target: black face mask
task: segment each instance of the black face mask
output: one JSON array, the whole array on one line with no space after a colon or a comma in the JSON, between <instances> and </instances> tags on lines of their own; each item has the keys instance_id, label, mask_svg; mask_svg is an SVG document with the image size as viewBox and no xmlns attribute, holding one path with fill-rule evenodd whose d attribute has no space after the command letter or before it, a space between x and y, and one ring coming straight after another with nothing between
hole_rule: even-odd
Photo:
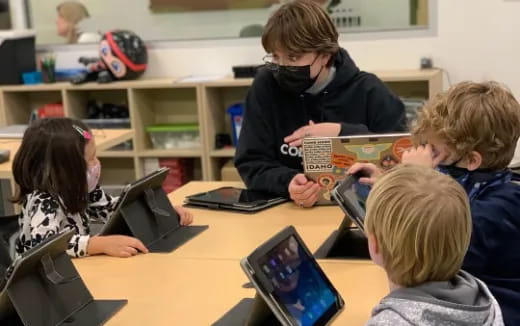
<instances>
[{"instance_id":1,"label":"black face mask","mask_svg":"<svg viewBox=\"0 0 520 326\"><path fill-rule=\"evenodd\" d=\"M439 171L448 175L456 179L458 179L463 176L468 174L472 174L474 180L478 180L481 179L481 174L488 174L493 171L494 170L492 170L488 168L481 168L474 170L471 171L466 168L465 168L454 166L459 162L448 165L439 165L438 167ZM484 175L484 179L485 178L487 177Z\"/></svg>"},{"instance_id":2,"label":"black face mask","mask_svg":"<svg viewBox=\"0 0 520 326\"><path fill-rule=\"evenodd\" d=\"M438 168L441 172L446 174L456 179L468 173L470 171L465 168L458 167L456 166L462 159L463 158L459 158L459 159L450 164L444 165L440 164L439 163Z\"/></svg>"},{"instance_id":3,"label":"black face mask","mask_svg":"<svg viewBox=\"0 0 520 326\"><path fill-rule=\"evenodd\" d=\"M463 176L471 171L468 170L468 169L455 166L456 162L455 164L447 165L439 165L438 167L440 171L456 179Z\"/></svg>"},{"instance_id":4,"label":"black face mask","mask_svg":"<svg viewBox=\"0 0 520 326\"><path fill-rule=\"evenodd\" d=\"M310 77L311 67L317 59L318 55L314 60L310 65L302 66L286 66L274 64L271 63L273 72L273 76L278 83L281 88L292 93L299 94L303 93L306 90L313 86L322 70L323 66L321 68L318 74L313 78Z\"/></svg>"}]
</instances>

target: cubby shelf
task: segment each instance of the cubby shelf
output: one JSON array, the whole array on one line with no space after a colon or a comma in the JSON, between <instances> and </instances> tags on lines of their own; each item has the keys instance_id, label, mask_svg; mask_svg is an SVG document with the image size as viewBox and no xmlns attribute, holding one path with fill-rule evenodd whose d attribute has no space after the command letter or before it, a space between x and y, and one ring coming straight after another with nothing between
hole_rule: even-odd
<instances>
[{"instance_id":1,"label":"cubby shelf","mask_svg":"<svg viewBox=\"0 0 520 326\"><path fill-rule=\"evenodd\" d=\"M111 183L123 183L144 175L144 161L151 158L186 158L193 159L197 168L196 178L204 180L220 180L220 170L235 154L235 148L215 149L215 135L222 133L231 134L231 122L226 110L230 105L244 101L248 90L254 80L227 78L205 82L187 83L177 78L165 79L141 80L103 84L89 83L77 86L67 83L32 85L17 85L0 87L0 125L26 124L33 109L48 103L63 103L65 115L72 118L83 119L88 115L86 109L88 101L97 101L128 105L130 115L130 126L134 132L132 139L133 150L106 150L99 153L103 166L104 175L108 173L107 181ZM382 71L373 72L399 96L428 99L442 90L442 71L437 69L424 70ZM146 130L147 125L164 123L195 123L199 125L201 147L197 149L154 149Z\"/></svg>"}]
</instances>

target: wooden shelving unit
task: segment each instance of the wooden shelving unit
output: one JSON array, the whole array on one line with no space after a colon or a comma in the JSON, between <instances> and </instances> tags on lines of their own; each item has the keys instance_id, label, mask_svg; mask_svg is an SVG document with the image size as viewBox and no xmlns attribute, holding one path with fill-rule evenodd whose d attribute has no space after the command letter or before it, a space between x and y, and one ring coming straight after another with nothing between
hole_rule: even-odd
<instances>
[{"instance_id":1,"label":"wooden shelving unit","mask_svg":"<svg viewBox=\"0 0 520 326\"><path fill-rule=\"evenodd\" d=\"M244 101L253 79L240 79L226 78L221 80L196 83L185 83L178 79L166 79L142 80L104 84L91 83L78 86L65 83L34 85L21 85L0 87L0 125L27 124L32 110L44 104L61 102L64 106L65 115L73 118L84 119L87 115L87 104L90 100L128 105L130 114L130 125L134 132L132 139L134 150L105 150L99 153L103 168L103 184L123 184L144 175L144 163L146 159L161 158L185 158L194 161L194 180L221 180L221 167L234 156L235 148L215 149L215 136L219 133L231 133L231 122L226 110L233 104ZM428 99L442 90L442 74L441 70L384 71L373 72L400 96ZM145 128L149 125L160 123L195 123L199 125L201 144L199 148L163 150L154 149Z\"/></svg>"},{"instance_id":2,"label":"wooden shelving unit","mask_svg":"<svg viewBox=\"0 0 520 326\"><path fill-rule=\"evenodd\" d=\"M228 149L218 149L212 150L210 153L210 157L217 157L230 158L234 157L235 153L235 149L234 148L230 148Z\"/></svg>"},{"instance_id":3,"label":"wooden shelving unit","mask_svg":"<svg viewBox=\"0 0 520 326\"><path fill-rule=\"evenodd\" d=\"M150 150L139 151L138 156L141 157L145 157L149 158L158 157L168 157L191 158L202 158L202 149L188 149L166 150L156 150L152 149Z\"/></svg>"},{"instance_id":4,"label":"wooden shelving unit","mask_svg":"<svg viewBox=\"0 0 520 326\"><path fill-rule=\"evenodd\" d=\"M231 105L238 102L243 102L249 88L252 83L253 79L242 79L238 80L229 78L216 81L209 82L201 84L202 100L202 111L205 116L203 127L207 136L205 143L207 147L205 152L210 154L205 157L208 163L207 170L207 175L209 180L221 180L221 168L235 155L235 149L215 149L214 142L216 134L221 133L232 134L230 117L226 114L226 109ZM442 71L437 69L429 70L376 71L374 73L384 82L398 95L402 97L428 99L442 91Z\"/></svg>"}]
</instances>

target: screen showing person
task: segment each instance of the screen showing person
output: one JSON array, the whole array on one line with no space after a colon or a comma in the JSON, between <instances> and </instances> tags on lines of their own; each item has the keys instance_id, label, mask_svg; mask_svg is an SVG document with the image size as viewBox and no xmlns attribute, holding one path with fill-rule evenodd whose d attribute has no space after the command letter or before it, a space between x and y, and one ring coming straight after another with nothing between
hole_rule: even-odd
<instances>
[{"instance_id":1,"label":"screen showing person","mask_svg":"<svg viewBox=\"0 0 520 326\"><path fill-rule=\"evenodd\" d=\"M308 256L305 251L299 244L294 236L290 236L258 261L265 276L272 284L274 288L273 296L276 301L280 303L285 312L295 320L298 325L306 326L309 325L324 325L336 311L336 303L337 299L334 291L317 267L313 258Z\"/></svg>"}]
</instances>

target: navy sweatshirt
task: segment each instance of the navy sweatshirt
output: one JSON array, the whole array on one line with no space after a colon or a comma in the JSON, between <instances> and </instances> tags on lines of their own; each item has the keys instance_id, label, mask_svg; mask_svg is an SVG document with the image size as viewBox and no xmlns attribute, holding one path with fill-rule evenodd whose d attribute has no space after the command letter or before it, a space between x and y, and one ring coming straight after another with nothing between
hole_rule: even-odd
<instances>
[{"instance_id":1,"label":"navy sweatshirt","mask_svg":"<svg viewBox=\"0 0 520 326\"><path fill-rule=\"evenodd\" d=\"M341 135L396 132L405 130L406 120L404 106L400 99L381 81L373 74L360 71L346 51L341 49L336 56L334 62L336 73L333 80L317 96L308 93L298 94L289 93L280 88L270 70L260 69L247 96L244 117L235 159L235 166L249 189L268 192L283 196L288 196L288 185L294 176L303 171L302 161L300 148L290 147L284 143L283 139L312 120L316 123L325 122L341 123Z\"/></svg>"},{"instance_id":2,"label":"navy sweatshirt","mask_svg":"<svg viewBox=\"0 0 520 326\"><path fill-rule=\"evenodd\" d=\"M520 185L512 181L513 175L509 170L501 172L476 172L457 179L469 194L473 225L471 242L463 264L462 268L485 282L501 307L504 320L506 326L520 325Z\"/></svg>"}]
</instances>

